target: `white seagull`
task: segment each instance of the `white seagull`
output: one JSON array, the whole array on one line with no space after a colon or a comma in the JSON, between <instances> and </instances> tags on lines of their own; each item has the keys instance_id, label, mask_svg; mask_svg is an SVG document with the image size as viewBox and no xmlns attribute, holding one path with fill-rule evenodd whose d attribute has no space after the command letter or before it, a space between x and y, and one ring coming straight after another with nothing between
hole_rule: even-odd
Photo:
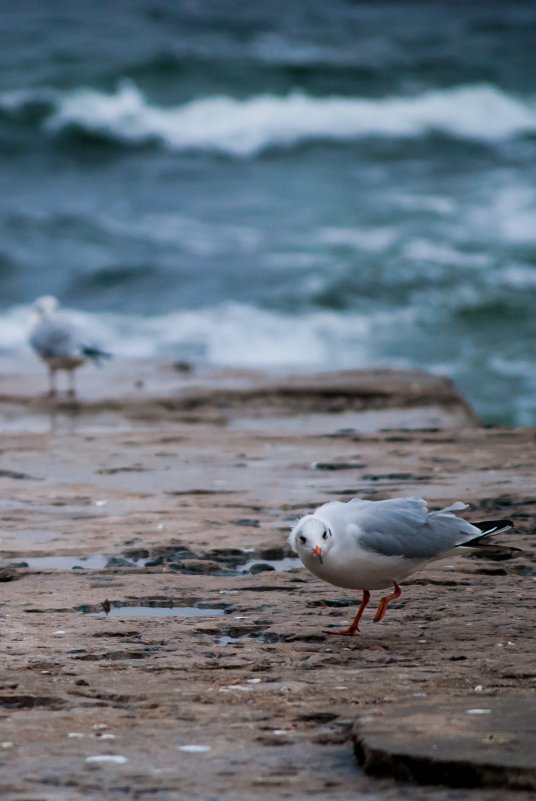
<instances>
[{"instance_id":1,"label":"white seagull","mask_svg":"<svg viewBox=\"0 0 536 801\"><path fill-rule=\"evenodd\" d=\"M81 334L74 325L58 312L59 304L56 298L51 296L44 296L35 301L34 307L37 314L37 319L30 332L29 343L37 354L47 365L49 372L49 397L56 396L56 371L61 370L67 371L69 384L67 393L71 398L76 395L74 371L90 358L98 363L100 358L110 358L109 354L85 342Z\"/></svg>"},{"instance_id":2,"label":"white seagull","mask_svg":"<svg viewBox=\"0 0 536 801\"><path fill-rule=\"evenodd\" d=\"M483 538L510 529L513 524L508 520L485 521L472 524L454 514L469 507L460 501L438 511L429 512L426 501L416 496L377 501L354 499L347 502L333 501L320 506L314 513L303 517L294 527L289 537L290 545L298 554L303 563L314 575L335 586L363 591L362 602L352 623L347 629L327 633L353 635L358 631L361 617L370 599L370 591L394 587L393 592L382 597L374 617L374 623L382 620L390 602L401 595L400 582L428 562L444 557L460 546L477 547Z\"/></svg>"}]
</instances>

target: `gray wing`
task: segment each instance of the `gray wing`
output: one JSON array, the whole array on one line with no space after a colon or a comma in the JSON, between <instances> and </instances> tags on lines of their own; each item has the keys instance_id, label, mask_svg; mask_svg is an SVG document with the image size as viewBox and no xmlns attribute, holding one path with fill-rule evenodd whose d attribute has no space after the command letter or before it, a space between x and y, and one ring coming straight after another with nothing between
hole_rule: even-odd
<instances>
[{"instance_id":1,"label":"gray wing","mask_svg":"<svg viewBox=\"0 0 536 801\"><path fill-rule=\"evenodd\" d=\"M34 327L30 335L29 341L34 350L44 359L55 358L66 358L79 356L81 352L81 345L75 328L69 323L58 318L41 320Z\"/></svg>"},{"instance_id":2,"label":"gray wing","mask_svg":"<svg viewBox=\"0 0 536 801\"><path fill-rule=\"evenodd\" d=\"M466 521L457 517L449 510L445 510L429 513L425 501L419 498L404 498L373 502L352 502L348 503L348 520L359 527L359 544L364 548L388 556L403 556L409 558L432 558L479 535L479 530Z\"/></svg>"}]
</instances>

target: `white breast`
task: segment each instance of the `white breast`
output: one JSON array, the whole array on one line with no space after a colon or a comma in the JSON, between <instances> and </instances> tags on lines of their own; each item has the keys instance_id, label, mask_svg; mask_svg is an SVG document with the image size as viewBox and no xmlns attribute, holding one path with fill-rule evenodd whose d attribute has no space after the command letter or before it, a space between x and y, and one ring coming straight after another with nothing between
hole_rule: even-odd
<instances>
[{"instance_id":1,"label":"white breast","mask_svg":"<svg viewBox=\"0 0 536 801\"><path fill-rule=\"evenodd\" d=\"M399 556L386 556L363 549L355 544L351 550L334 545L325 556L322 563L313 553L304 553L301 557L306 567L314 574L325 581L339 587L360 590L373 590L391 588L394 581L399 582L415 571L427 560L419 559L409 559Z\"/></svg>"}]
</instances>

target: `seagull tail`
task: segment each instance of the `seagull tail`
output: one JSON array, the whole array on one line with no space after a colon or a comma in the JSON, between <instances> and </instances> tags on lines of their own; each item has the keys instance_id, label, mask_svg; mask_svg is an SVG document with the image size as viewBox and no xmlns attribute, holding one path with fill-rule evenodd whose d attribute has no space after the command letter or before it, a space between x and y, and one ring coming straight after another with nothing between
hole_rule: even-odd
<instances>
[{"instance_id":1,"label":"seagull tail","mask_svg":"<svg viewBox=\"0 0 536 801\"><path fill-rule=\"evenodd\" d=\"M83 355L92 360L98 365L100 365L102 359L107 359L112 358L112 354L93 346L82 346L81 350L82 350Z\"/></svg>"},{"instance_id":2,"label":"seagull tail","mask_svg":"<svg viewBox=\"0 0 536 801\"><path fill-rule=\"evenodd\" d=\"M463 547L481 547L485 546L499 548L497 549L506 548L515 552L520 550L511 546L497 545L492 544L486 541L489 536L505 532L512 528L514 525L513 521L504 519L498 520L491 520L473 523L471 524L476 528L480 529L481 533L472 539L467 540L460 544Z\"/></svg>"},{"instance_id":3,"label":"seagull tail","mask_svg":"<svg viewBox=\"0 0 536 801\"><path fill-rule=\"evenodd\" d=\"M513 521L505 519L498 519L500 520L495 520L472 523L476 528L480 529L482 533L475 538L480 539L494 534L501 533L512 528L514 525Z\"/></svg>"}]
</instances>

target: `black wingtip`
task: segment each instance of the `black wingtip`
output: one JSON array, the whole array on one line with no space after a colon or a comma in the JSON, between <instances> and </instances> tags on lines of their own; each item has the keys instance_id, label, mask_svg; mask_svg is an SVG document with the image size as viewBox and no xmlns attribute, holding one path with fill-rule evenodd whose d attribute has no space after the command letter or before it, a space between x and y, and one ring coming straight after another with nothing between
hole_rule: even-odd
<instances>
[{"instance_id":1,"label":"black wingtip","mask_svg":"<svg viewBox=\"0 0 536 801\"><path fill-rule=\"evenodd\" d=\"M480 529L483 535L487 535L508 529L514 527L514 522L506 519L501 519L499 520L489 520L473 523L471 524Z\"/></svg>"},{"instance_id":2,"label":"black wingtip","mask_svg":"<svg viewBox=\"0 0 536 801\"><path fill-rule=\"evenodd\" d=\"M463 546L473 547L477 547L481 545L488 545L487 538L489 536L501 533L510 529L514 526L514 521L502 519L500 520L490 520L472 523L476 528L480 529L481 533L473 538L462 543Z\"/></svg>"},{"instance_id":3,"label":"black wingtip","mask_svg":"<svg viewBox=\"0 0 536 801\"><path fill-rule=\"evenodd\" d=\"M93 360L98 363L100 359L112 359L112 354L101 350L95 347L87 346L83 346L82 351L83 355Z\"/></svg>"}]
</instances>

